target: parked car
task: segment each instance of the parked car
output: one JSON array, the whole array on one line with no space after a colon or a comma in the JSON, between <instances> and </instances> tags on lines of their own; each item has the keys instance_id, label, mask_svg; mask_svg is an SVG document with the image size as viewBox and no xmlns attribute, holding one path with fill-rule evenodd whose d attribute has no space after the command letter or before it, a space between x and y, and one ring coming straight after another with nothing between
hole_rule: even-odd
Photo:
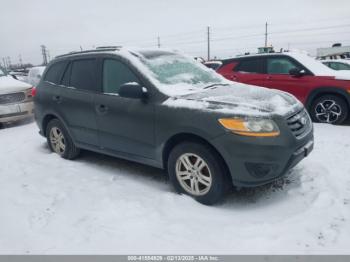
<instances>
[{"instance_id":1,"label":"parked car","mask_svg":"<svg viewBox=\"0 0 350 262\"><path fill-rule=\"evenodd\" d=\"M311 116L313 121L326 123L341 124L346 120L349 114L350 98L350 74L343 73L332 70L318 61L304 54L295 52L286 52L284 53L273 53L243 56L225 60L222 60L223 64L217 71L229 80L254 85L277 89L290 93L297 97L305 106L308 110Z\"/></svg>"},{"instance_id":2,"label":"parked car","mask_svg":"<svg viewBox=\"0 0 350 262\"><path fill-rule=\"evenodd\" d=\"M15 79L20 81L25 82L27 81L27 77L28 75L26 71L11 71L7 74L13 77Z\"/></svg>"},{"instance_id":3,"label":"parked car","mask_svg":"<svg viewBox=\"0 0 350 262\"><path fill-rule=\"evenodd\" d=\"M0 124L24 119L29 117L33 115L33 106L32 87L28 84L14 79L12 76L8 75L4 69L0 68Z\"/></svg>"},{"instance_id":4,"label":"parked car","mask_svg":"<svg viewBox=\"0 0 350 262\"><path fill-rule=\"evenodd\" d=\"M90 150L166 169L176 190L190 195L203 204L212 204L220 200L232 186L255 186L268 183L282 176L291 168L309 154L313 147L313 130L312 123L302 104L287 93L230 82L190 57L174 52L159 49L155 50L131 50L115 48L86 51L63 55L50 62L36 90L35 100L35 116L41 135L45 136L51 150L66 159L72 159L78 156L80 149Z\"/></svg>"},{"instance_id":5,"label":"parked car","mask_svg":"<svg viewBox=\"0 0 350 262\"><path fill-rule=\"evenodd\" d=\"M344 59L340 59L336 60L321 60L322 63L330 68L334 70L350 70L350 60Z\"/></svg>"},{"instance_id":6,"label":"parked car","mask_svg":"<svg viewBox=\"0 0 350 262\"><path fill-rule=\"evenodd\" d=\"M42 75L45 69L45 66L37 66L29 69L28 77L27 78L27 82L33 86L37 86L40 81Z\"/></svg>"},{"instance_id":7,"label":"parked car","mask_svg":"<svg viewBox=\"0 0 350 262\"><path fill-rule=\"evenodd\" d=\"M215 71L222 66L222 62L220 61L206 61L208 62L204 62L204 65L208 67L209 68L213 69Z\"/></svg>"}]
</instances>

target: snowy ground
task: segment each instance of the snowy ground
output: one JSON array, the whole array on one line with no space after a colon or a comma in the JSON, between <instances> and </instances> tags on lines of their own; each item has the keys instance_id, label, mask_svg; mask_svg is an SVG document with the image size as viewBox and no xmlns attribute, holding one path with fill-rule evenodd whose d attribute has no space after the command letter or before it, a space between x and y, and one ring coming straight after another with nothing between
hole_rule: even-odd
<instances>
[{"instance_id":1,"label":"snowy ground","mask_svg":"<svg viewBox=\"0 0 350 262\"><path fill-rule=\"evenodd\" d=\"M35 123L29 123L0 130L0 253L34 254L92 254L163 253L250 254L263 253L282 254L301 253L305 254L324 253L350 254L350 126L315 125L316 149L285 178L272 185L233 193L222 205L211 207L203 206L186 196L175 194L167 181L159 170L129 162L87 152L75 161L64 160L49 151L44 140L38 133Z\"/></svg>"}]
</instances>

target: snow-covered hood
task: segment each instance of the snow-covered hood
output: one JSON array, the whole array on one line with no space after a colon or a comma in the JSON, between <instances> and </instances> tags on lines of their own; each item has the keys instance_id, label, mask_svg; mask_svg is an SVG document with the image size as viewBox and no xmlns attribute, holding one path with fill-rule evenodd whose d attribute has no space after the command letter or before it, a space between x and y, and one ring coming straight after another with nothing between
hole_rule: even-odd
<instances>
[{"instance_id":1,"label":"snow-covered hood","mask_svg":"<svg viewBox=\"0 0 350 262\"><path fill-rule=\"evenodd\" d=\"M0 77L0 94L2 94L20 91L27 90L25 89L31 88L31 85L28 84L17 80L10 76L2 76L4 77Z\"/></svg>"},{"instance_id":2,"label":"snow-covered hood","mask_svg":"<svg viewBox=\"0 0 350 262\"><path fill-rule=\"evenodd\" d=\"M242 84L237 83L226 86L217 86L212 89L183 96L171 97L162 104L173 107L193 108L230 114L243 115L253 115L257 116L262 115L285 115L299 110L304 106L295 97L285 92Z\"/></svg>"},{"instance_id":3,"label":"snow-covered hood","mask_svg":"<svg viewBox=\"0 0 350 262\"><path fill-rule=\"evenodd\" d=\"M338 71L331 69L327 66L323 64L321 60L316 60L313 58L305 54L296 52L290 52L288 53L284 53L287 55L294 58L302 64L316 76L320 76L333 77L338 80L350 80L350 72L344 71ZM278 55L278 53L275 54Z\"/></svg>"}]
</instances>

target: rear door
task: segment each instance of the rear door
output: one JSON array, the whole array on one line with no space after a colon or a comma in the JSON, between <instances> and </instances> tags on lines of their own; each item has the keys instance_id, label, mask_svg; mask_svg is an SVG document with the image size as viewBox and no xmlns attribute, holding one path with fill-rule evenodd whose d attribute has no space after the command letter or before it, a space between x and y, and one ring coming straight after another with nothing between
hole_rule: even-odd
<instances>
[{"instance_id":1,"label":"rear door","mask_svg":"<svg viewBox=\"0 0 350 262\"><path fill-rule=\"evenodd\" d=\"M67 67L63 76L61 91L57 102L59 105L60 114L64 120L71 134L76 142L90 146L98 147L98 136L95 112L93 100L94 95L98 91L97 78L97 63L95 58L82 59L72 60Z\"/></svg>"},{"instance_id":2,"label":"rear door","mask_svg":"<svg viewBox=\"0 0 350 262\"><path fill-rule=\"evenodd\" d=\"M233 69L232 75L232 79L231 80L247 84L259 86L263 86L265 85L266 77L267 77L265 67L265 60L261 57L253 57L251 58L247 58L240 60L240 61Z\"/></svg>"},{"instance_id":3,"label":"rear door","mask_svg":"<svg viewBox=\"0 0 350 262\"><path fill-rule=\"evenodd\" d=\"M118 95L118 91L120 86L126 83L132 82L136 82L144 86L142 82L135 72L125 63L115 58L106 58L101 60L102 82L102 92L95 96L95 107L101 147L105 150L118 154L131 155L149 159L155 159L155 134L154 106L149 100L145 101L138 99L123 98Z\"/></svg>"}]
</instances>

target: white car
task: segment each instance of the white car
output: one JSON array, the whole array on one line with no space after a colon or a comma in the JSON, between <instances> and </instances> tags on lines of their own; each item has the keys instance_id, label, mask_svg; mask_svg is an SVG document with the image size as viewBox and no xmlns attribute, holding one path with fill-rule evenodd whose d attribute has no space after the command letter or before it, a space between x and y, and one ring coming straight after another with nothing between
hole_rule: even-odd
<instances>
[{"instance_id":1,"label":"white car","mask_svg":"<svg viewBox=\"0 0 350 262\"><path fill-rule=\"evenodd\" d=\"M335 60L321 60L322 63L330 68L334 70L350 70L350 60L344 59L339 59Z\"/></svg>"},{"instance_id":2,"label":"white car","mask_svg":"<svg viewBox=\"0 0 350 262\"><path fill-rule=\"evenodd\" d=\"M0 124L10 122L21 120L33 116L33 103L32 86L26 83L19 81L15 79L11 76L6 73L7 72L0 67Z\"/></svg>"},{"instance_id":3,"label":"white car","mask_svg":"<svg viewBox=\"0 0 350 262\"><path fill-rule=\"evenodd\" d=\"M37 86L40 81L42 75L46 67L44 66L38 66L30 68L30 69L28 73L27 82L33 86Z\"/></svg>"}]
</instances>

